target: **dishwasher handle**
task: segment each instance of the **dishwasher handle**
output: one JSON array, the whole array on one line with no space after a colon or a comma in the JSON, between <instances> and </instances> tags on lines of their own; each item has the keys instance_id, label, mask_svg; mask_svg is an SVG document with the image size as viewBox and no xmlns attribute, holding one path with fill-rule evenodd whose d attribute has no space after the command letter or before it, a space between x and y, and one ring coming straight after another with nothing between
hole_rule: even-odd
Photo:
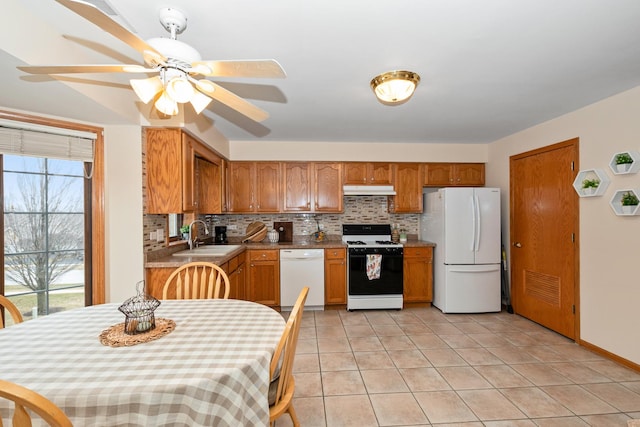
<instances>
[{"instance_id":1,"label":"dishwasher handle","mask_svg":"<svg viewBox=\"0 0 640 427\"><path fill-rule=\"evenodd\" d=\"M313 249L309 250L301 249L280 249L280 258L288 260L308 260L313 259L324 258L324 249Z\"/></svg>"}]
</instances>

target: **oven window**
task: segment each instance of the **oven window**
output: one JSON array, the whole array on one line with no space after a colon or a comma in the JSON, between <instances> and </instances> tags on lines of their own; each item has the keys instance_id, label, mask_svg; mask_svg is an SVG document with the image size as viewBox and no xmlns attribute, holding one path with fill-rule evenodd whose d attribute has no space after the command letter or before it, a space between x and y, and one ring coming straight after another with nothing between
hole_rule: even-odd
<instances>
[{"instance_id":1,"label":"oven window","mask_svg":"<svg viewBox=\"0 0 640 427\"><path fill-rule=\"evenodd\" d=\"M348 286L350 295L370 295L403 294L403 256L400 254L382 254L380 278L371 280L368 277L366 271L366 254L359 253L349 255L349 263Z\"/></svg>"}]
</instances>

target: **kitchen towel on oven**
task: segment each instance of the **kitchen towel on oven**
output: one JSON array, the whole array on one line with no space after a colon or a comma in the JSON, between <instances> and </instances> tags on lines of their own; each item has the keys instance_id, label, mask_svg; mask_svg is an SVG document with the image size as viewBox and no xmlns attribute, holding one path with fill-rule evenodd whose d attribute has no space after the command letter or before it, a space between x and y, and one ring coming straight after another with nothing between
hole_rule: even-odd
<instances>
[{"instance_id":1,"label":"kitchen towel on oven","mask_svg":"<svg viewBox=\"0 0 640 427\"><path fill-rule=\"evenodd\" d=\"M366 270L368 279L371 280L380 279L381 269L382 254L366 254Z\"/></svg>"}]
</instances>

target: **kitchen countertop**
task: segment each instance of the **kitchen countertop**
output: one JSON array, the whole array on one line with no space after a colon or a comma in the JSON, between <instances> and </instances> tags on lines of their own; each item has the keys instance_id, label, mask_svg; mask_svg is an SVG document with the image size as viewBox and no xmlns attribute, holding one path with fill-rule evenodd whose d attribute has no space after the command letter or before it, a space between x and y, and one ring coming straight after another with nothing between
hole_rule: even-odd
<instances>
[{"instance_id":1,"label":"kitchen countertop","mask_svg":"<svg viewBox=\"0 0 640 427\"><path fill-rule=\"evenodd\" d=\"M222 256L173 256L172 252L182 251L187 248L179 247L167 248L159 251L151 252L146 254L145 268L175 268L189 262L200 261L204 261L211 262L217 265L221 265L240 254L246 250L291 249L321 249L344 248L348 246L338 238L330 238L320 242L310 241L301 239L290 242L282 242L272 243L265 239L263 242L256 242L242 243L240 247ZM435 247L434 243L413 239L409 239L402 247ZM241 242L230 242L230 244L238 244Z\"/></svg>"}]
</instances>

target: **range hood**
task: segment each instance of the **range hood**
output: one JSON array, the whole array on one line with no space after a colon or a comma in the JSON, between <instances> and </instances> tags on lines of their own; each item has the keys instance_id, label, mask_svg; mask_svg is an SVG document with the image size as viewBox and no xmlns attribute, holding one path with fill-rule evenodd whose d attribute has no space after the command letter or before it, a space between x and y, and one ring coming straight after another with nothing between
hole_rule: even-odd
<instances>
[{"instance_id":1,"label":"range hood","mask_svg":"<svg viewBox=\"0 0 640 427\"><path fill-rule=\"evenodd\" d=\"M343 192L345 196L381 196L396 195L393 185L343 185Z\"/></svg>"}]
</instances>

